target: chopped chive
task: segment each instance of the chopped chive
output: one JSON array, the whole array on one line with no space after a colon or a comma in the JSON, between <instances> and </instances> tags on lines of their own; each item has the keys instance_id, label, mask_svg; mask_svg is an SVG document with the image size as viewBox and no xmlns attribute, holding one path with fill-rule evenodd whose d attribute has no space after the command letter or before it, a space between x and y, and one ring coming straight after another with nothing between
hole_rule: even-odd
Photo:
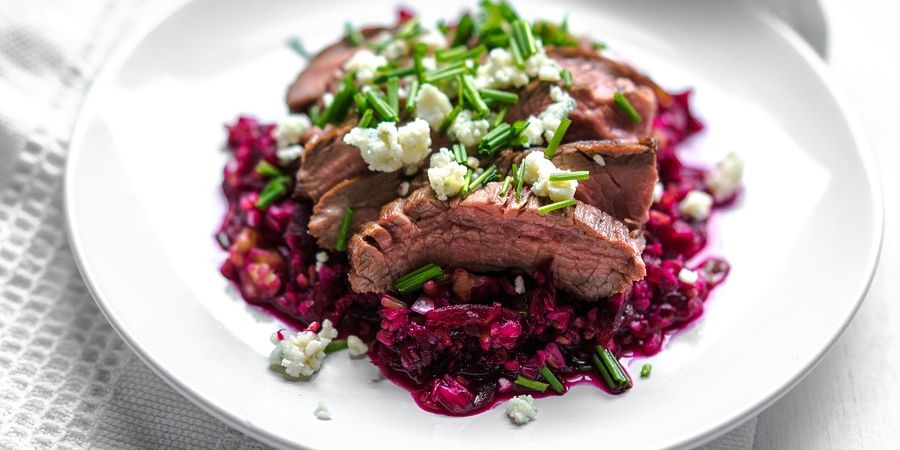
<instances>
[{"instance_id":1,"label":"chopped chive","mask_svg":"<svg viewBox=\"0 0 900 450\"><path fill-rule=\"evenodd\" d=\"M299 55L305 59L310 60L312 56L305 48L302 43L300 39L296 37L290 37L287 42L289 47Z\"/></svg>"},{"instance_id":2,"label":"chopped chive","mask_svg":"<svg viewBox=\"0 0 900 450\"><path fill-rule=\"evenodd\" d=\"M461 61L444 67L442 68L433 70L425 74L424 81L428 83L433 83L462 74L468 71L464 61Z\"/></svg>"},{"instance_id":3,"label":"chopped chive","mask_svg":"<svg viewBox=\"0 0 900 450\"><path fill-rule=\"evenodd\" d=\"M568 118L561 119L561 121L550 140L544 153L545 159L552 159L555 155L558 147L562 141L567 130L571 124L571 120Z\"/></svg>"},{"instance_id":4,"label":"chopped chive","mask_svg":"<svg viewBox=\"0 0 900 450\"><path fill-rule=\"evenodd\" d=\"M335 123L344 120L356 92L357 92L352 80L352 73L345 77L343 87L334 97L332 102L318 118L317 125L321 127L329 123Z\"/></svg>"},{"instance_id":5,"label":"chopped chive","mask_svg":"<svg viewBox=\"0 0 900 450\"><path fill-rule=\"evenodd\" d=\"M514 39L511 42L510 48L513 55L516 66L521 69L524 68L525 61L523 57L522 52L517 43Z\"/></svg>"},{"instance_id":6,"label":"chopped chive","mask_svg":"<svg viewBox=\"0 0 900 450\"><path fill-rule=\"evenodd\" d=\"M511 185L513 178L514 177L508 176L507 176L504 180L501 186L500 191L500 196L505 198L507 194Z\"/></svg>"},{"instance_id":7,"label":"chopped chive","mask_svg":"<svg viewBox=\"0 0 900 450\"><path fill-rule=\"evenodd\" d=\"M463 87L463 91L466 97L479 114L484 115L489 112L489 108L485 103L477 89L475 87L472 77L468 75L464 75L460 77L460 81Z\"/></svg>"},{"instance_id":8,"label":"chopped chive","mask_svg":"<svg viewBox=\"0 0 900 450\"><path fill-rule=\"evenodd\" d=\"M519 19L512 23L513 32L513 36L517 43L521 52L522 59L527 59L537 53L536 43L530 27L524 20Z\"/></svg>"},{"instance_id":9,"label":"chopped chive","mask_svg":"<svg viewBox=\"0 0 900 450\"><path fill-rule=\"evenodd\" d=\"M358 47L362 45L365 41L363 35L349 22L345 22L345 30L347 37L353 45Z\"/></svg>"},{"instance_id":10,"label":"chopped chive","mask_svg":"<svg viewBox=\"0 0 900 450\"><path fill-rule=\"evenodd\" d=\"M477 58L487 51L487 49L483 44L470 49L462 45L450 49L438 51L435 55L436 61L444 63L460 61Z\"/></svg>"},{"instance_id":11,"label":"chopped chive","mask_svg":"<svg viewBox=\"0 0 900 450\"><path fill-rule=\"evenodd\" d=\"M396 36L397 39L405 40L413 37L419 34L420 30L420 25L418 16L413 18L404 23L399 29Z\"/></svg>"},{"instance_id":12,"label":"chopped chive","mask_svg":"<svg viewBox=\"0 0 900 450\"><path fill-rule=\"evenodd\" d=\"M553 373L546 365L540 368L540 373L543 377L556 392L561 394L564 390L564 387L557 377Z\"/></svg>"},{"instance_id":13,"label":"chopped chive","mask_svg":"<svg viewBox=\"0 0 900 450\"><path fill-rule=\"evenodd\" d=\"M425 282L434 279L443 277L444 274L441 268L435 264L431 263L397 279L394 284L396 289L401 293L407 293L421 288Z\"/></svg>"},{"instance_id":14,"label":"chopped chive","mask_svg":"<svg viewBox=\"0 0 900 450\"><path fill-rule=\"evenodd\" d=\"M585 180L590 178L590 172L585 170L581 171L565 172L552 173L549 177L549 181L558 181L581 180Z\"/></svg>"},{"instance_id":15,"label":"chopped chive","mask_svg":"<svg viewBox=\"0 0 900 450\"><path fill-rule=\"evenodd\" d=\"M467 172L464 178L464 182L459 194L463 197L467 196L469 192L469 188L473 171L471 168L467 167Z\"/></svg>"},{"instance_id":16,"label":"chopped chive","mask_svg":"<svg viewBox=\"0 0 900 450\"><path fill-rule=\"evenodd\" d=\"M255 169L256 172L269 178L279 176L281 175L281 171L276 167L268 162L264 160L260 160Z\"/></svg>"},{"instance_id":17,"label":"chopped chive","mask_svg":"<svg viewBox=\"0 0 900 450\"><path fill-rule=\"evenodd\" d=\"M517 120L512 126L513 135L516 136L520 135L524 130L528 128L529 124L529 120Z\"/></svg>"},{"instance_id":18,"label":"chopped chive","mask_svg":"<svg viewBox=\"0 0 900 450\"><path fill-rule=\"evenodd\" d=\"M366 98L364 94L358 92L353 95L354 101L356 104L359 111L361 112L367 109L368 103Z\"/></svg>"},{"instance_id":19,"label":"chopped chive","mask_svg":"<svg viewBox=\"0 0 900 450\"><path fill-rule=\"evenodd\" d=\"M415 72L417 79L420 83L424 82L426 71L423 62L423 58L428 49L427 46L421 43L419 43L414 47L413 54Z\"/></svg>"},{"instance_id":20,"label":"chopped chive","mask_svg":"<svg viewBox=\"0 0 900 450\"><path fill-rule=\"evenodd\" d=\"M508 108L509 107L503 107L497 114L492 125L495 128L499 126L500 124L504 123L505 116L507 112Z\"/></svg>"},{"instance_id":21,"label":"chopped chive","mask_svg":"<svg viewBox=\"0 0 900 450\"><path fill-rule=\"evenodd\" d=\"M564 15L562 20L560 24L560 30L564 32L568 32L569 24L569 15L567 11Z\"/></svg>"},{"instance_id":22,"label":"chopped chive","mask_svg":"<svg viewBox=\"0 0 900 450\"><path fill-rule=\"evenodd\" d=\"M568 69L563 69L560 73L562 80L563 80L565 89L571 89L573 83L572 74Z\"/></svg>"},{"instance_id":23,"label":"chopped chive","mask_svg":"<svg viewBox=\"0 0 900 450\"><path fill-rule=\"evenodd\" d=\"M372 122L373 116L373 109L366 109L362 116L357 125L360 128L368 128Z\"/></svg>"},{"instance_id":24,"label":"chopped chive","mask_svg":"<svg viewBox=\"0 0 900 450\"><path fill-rule=\"evenodd\" d=\"M640 373L641 378L648 378L651 374L652 367L651 364L643 364Z\"/></svg>"},{"instance_id":25,"label":"chopped chive","mask_svg":"<svg viewBox=\"0 0 900 450\"><path fill-rule=\"evenodd\" d=\"M631 387L632 383L626 374L624 369L611 351L602 346L598 345L596 348L597 352L592 355L592 360L597 368L608 387L615 392L621 392Z\"/></svg>"},{"instance_id":26,"label":"chopped chive","mask_svg":"<svg viewBox=\"0 0 900 450\"><path fill-rule=\"evenodd\" d=\"M524 388L540 392L545 392L549 385L550 384L545 383L525 377L519 374L514 382L514 383Z\"/></svg>"},{"instance_id":27,"label":"chopped chive","mask_svg":"<svg viewBox=\"0 0 900 450\"><path fill-rule=\"evenodd\" d=\"M416 110L416 99L418 95L420 84L418 80L412 80L408 87L407 93L406 104L405 108L407 112L412 113Z\"/></svg>"},{"instance_id":28,"label":"chopped chive","mask_svg":"<svg viewBox=\"0 0 900 450\"><path fill-rule=\"evenodd\" d=\"M539 215L545 215L551 212L571 206L576 204L576 200L572 199L561 201L542 206L538 208Z\"/></svg>"},{"instance_id":29,"label":"chopped chive","mask_svg":"<svg viewBox=\"0 0 900 450\"><path fill-rule=\"evenodd\" d=\"M387 84L387 97L386 101L393 111L398 112L399 110L399 78L389 78Z\"/></svg>"},{"instance_id":30,"label":"chopped chive","mask_svg":"<svg viewBox=\"0 0 900 450\"><path fill-rule=\"evenodd\" d=\"M381 73L373 78L373 82L378 84L382 83L391 79L400 78L407 76L412 75L416 73L416 66L411 66L409 67L395 69Z\"/></svg>"},{"instance_id":31,"label":"chopped chive","mask_svg":"<svg viewBox=\"0 0 900 450\"><path fill-rule=\"evenodd\" d=\"M344 213L340 226L336 240L336 249L343 252L346 248L347 242L350 232L350 228L353 220L354 214L353 208L347 208Z\"/></svg>"},{"instance_id":32,"label":"chopped chive","mask_svg":"<svg viewBox=\"0 0 900 450\"><path fill-rule=\"evenodd\" d=\"M637 124L641 122L642 118L640 114L638 113L630 102L621 92L618 91L614 93L614 100L617 106L624 111L633 124Z\"/></svg>"},{"instance_id":33,"label":"chopped chive","mask_svg":"<svg viewBox=\"0 0 900 450\"><path fill-rule=\"evenodd\" d=\"M518 103L519 99L518 95L514 93L499 90L491 89L481 89L478 91L483 98L503 103L513 104Z\"/></svg>"},{"instance_id":34,"label":"chopped chive","mask_svg":"<svg viewBox=\"0 0 900 450\"><path fill-rule=\"evenodd\" d=\"M255 205L257 209L264 209L287 193L287 184L290 180L290 178L285 176L280 176L270 180L260 193L257 201Z\"/></svg>"},{"instance_id":35,"label":"chopped chive","mask_svg":"<svg viewBox=\"0 0 900 450\"><path fill-rule=\"evenodd\" d=\"M466 44L474 31L475 26L475 22L469 14L464 14L459 18L454 39L451 46L454 47Z\"/></svg>"},{"instance_id":36,"label":"chopped chive","mask_svg":"<svg viewBox=\"0 0 900 450\"><path fill-rule=\"evenodd\" d=\"M462 105L457 105L447 116L441 124L439 128L439 133L446 134L446 132L462 111Z\"/></svg>"},{"instance_id":37,"label":"chopped chive","mask_svg":"<svg viewBox=\"0 0 900 450\"><path fill-rule=\"evenodd\" d=\"M398 118L396 113L386 101L378 95L374 89L371 89L366 92L366 98L369 104L379 115L383 121L392 122L397 122Z\"/></svg>"},{"instance_id":38,"label":"chopped chive","mask_svg":"<svg viewBox=\"0 0 900 450\"><path fill-rule=\"evenodd\" d=\"M313 105L307 110L307 114L310 118L311 122L318 125L320 123L321 113L320 109L318 105Z\"/></svg>"},{"instance_id":39,"label":"chopped chive","mask_svg":"<svg viewBox=\"0 0 900 450\"><path fill-rule=\"evenodd\" d=\"M341 339L337 339L339 340L334 340L327 344L324 350L325 353L328 354L338 351L343 350L348 348L348 344L347 340Z\"/></svg>"},{"instance_id":40,"label":"chopped chive","mask_svg":"<svg viewBox=\"0 0 900 450\"><path fill-rule=\"evenodd\" d=\"M524 162L519 168L517 175L515 190L515 197L518 202L521 198L521 194L523 185L525 166Z\"/></svg>"},{"instance_id":41,"label":"chopped chive","mask_svg":"<svg viewBox=\"0 0 900 450\"><path fill-rule=\"evenodd\" d=\"M482 185L493 180L497 173L497 170L495 166L492 166L487 169L480 175L468 185L467 191L471 192Z\"/></svg>"},{"instance_id":42,"label":"chopped chive","mask_svg":"<svg viewBox=\"0 0 900 450\"><path fill-rule=\"evenodd\" d=\"M592 48L596 50L603 50L607 48L607 44L603 42L599 41L594 41L592 44Z\"/></svg>"},{"instance_id":43,"label":"chopped chive","mask_svg":"<svg viewBox=\"0 0 900 450\"><path fill-rule=\"evenodd\" d=\"M467 165L467 159L468 157L466 149L464 145L460 143L453 144L453 151L456 162L462 165Z\"/></svg>"}]
</instances>

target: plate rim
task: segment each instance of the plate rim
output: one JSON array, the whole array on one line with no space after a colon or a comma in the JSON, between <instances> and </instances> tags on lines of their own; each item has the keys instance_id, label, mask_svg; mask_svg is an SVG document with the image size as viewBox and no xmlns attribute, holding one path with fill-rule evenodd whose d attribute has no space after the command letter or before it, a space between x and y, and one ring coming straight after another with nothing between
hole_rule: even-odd
<instances>
[{"instance_id":1,"label":"plate rim","mask_svg":"<svg viewBox=\"0 0 900 450\"><path fill-rule=\"evenodd\" d=\"M867 295L875 275L883 247L885 220L883 184L873 151L861 122L843 90L826 63L802 37L782 20L759 5L745 5L758 20L785 41L813 71L834 101L855 145L866 177L872 204L873 229L877 235L867 253L865 268L867 275L862 283L855 289L858 293L850 312L807 363L787 382L773 390L770 394L734 416L708 426L700 433L668 443L670 448L690 448L705 444L725 434L760 413L793 389L813 371L829 352L856 315ZM73 162L78 159L84 145L83 140L92 117L86 113L106 81L115 75L130 56L149 34L196 0L178 0L140 23L135 32L131 33L108 54L85 91L70 133L62 185L66 234L75 264L93 300L111 326L140 360L177 392L204 411L231 427L268 445L284 448L309 448L301 443L283 438L235 414L193 391L147 353L133 337L123 331L124 326L118 322L100 295L83 260L84 249L78 237L78 230L72 218L75 203L73 194L76 175Z\"/></svg>"}]
</instances>

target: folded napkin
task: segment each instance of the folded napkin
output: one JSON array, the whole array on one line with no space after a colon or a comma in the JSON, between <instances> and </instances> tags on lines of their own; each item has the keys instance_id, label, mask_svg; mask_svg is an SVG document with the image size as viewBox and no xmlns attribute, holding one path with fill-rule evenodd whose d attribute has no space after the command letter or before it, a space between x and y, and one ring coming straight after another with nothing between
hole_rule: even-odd
<instances>
[{"instance_id":1,"label":"folded napkin","mask_svg":"<svg viewBox=\"0 0 900 450\"><path fill-rule=\"evenodd\" d=\"M62 177L69 137L82 97L106 56L142 19L181 1L144 2L137 0L4 0L0 5L0 448L261 448L265 445L230 428L180 396L140 361L112 329L90 297L75 266L66 237L62 207ZM756 418L712 443L707 448L744 450L752 447Z\"/></svg>"}]
</instances>

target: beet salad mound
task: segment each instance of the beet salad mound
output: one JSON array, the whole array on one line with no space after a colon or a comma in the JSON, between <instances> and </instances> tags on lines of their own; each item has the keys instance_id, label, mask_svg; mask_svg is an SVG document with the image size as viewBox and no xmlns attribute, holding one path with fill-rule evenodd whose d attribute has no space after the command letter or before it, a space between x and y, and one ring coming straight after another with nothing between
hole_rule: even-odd
<instances>
[{"instance_id":1,"label":"beet salad mound","mask_svg":"<svg viewBox=\"0 0 900 450\"><path fill-rule=\"evenodd\" d=\"M697 256L706 246L709 217L733 202L740 190L741 159L731 153L707 170L682 164L678 146L704 127L690 109L690 92L667 92L646 75L616 57L602 44L570 31L566 21L527 21L505 2L483 1L479 10L430 25L404 9L393 26L358 28L348 24L343 39L309 57L296 39L292 45L309 60L287 91L288 116L272 124L244 116L227 126L229 156L222 187L228 206L216 238L228 255L220 269L247 302L265 308L291 326L273 333L272 366L287 376L309 380L333 352L346 350L353 356L367 355L389 379L409 390L422 409L445 415L469 415L506 400L507 415L518 425L534 419L534 397L565 394L575 383L590 383L613 395L627 392L635 383L619 358L656 354L669 335L701 315L710 291L725 280L730 267L724 259ZM650 376L650 366L644 363L639 375Z\"/></svg>"}]
</instances>

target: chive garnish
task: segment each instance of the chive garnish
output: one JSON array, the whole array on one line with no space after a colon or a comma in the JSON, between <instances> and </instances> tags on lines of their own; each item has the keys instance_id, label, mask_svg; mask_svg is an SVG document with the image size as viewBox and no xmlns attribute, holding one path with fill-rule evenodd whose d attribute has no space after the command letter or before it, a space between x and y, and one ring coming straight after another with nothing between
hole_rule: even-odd
<instances>
[{"instance_id":1,"label":"chive garnish","mask_svg":"<svg viewBox=\"0 0 900 450\"><path fill-rule=\"evenodd\" d=\"M592 48L596 50L603 50L607 48L607 44L603 42L599 41L594 41L592 44Z\"/></svg>"},{"instance_id":2,"label":"chive garnish","mask_svg":"<svg viewBox=\"0 0 900 450\"><path fill-rule=\"evenodd\" d=\"M502 123L504 123L505 116L507 112L508 108L509 107L504 107L499 111L494 119L492 126L496 128L497 127Z\"/></svg>"},{"instance_id":3,"label":"chive garnish","mask_svg":"<svg viewBox=\"0 0 900 450\"><path fill-rule=\"evenodd\" d=\"M395 69L381 73L373 78L373 82L377 84L382 83L391 79L397 78L401 78L407 76L415 74L416 70L415 66L408 67Z\"/></svg>"},{"instance_id":4,"label":"chive garnish","mask_svg":"<svg viewBox=\"0 0 900 450\"><path fill-rule=\"evenodd\" d=\"M416 100L420 86L419 80L412 80L408 87L407 93L406 104L405 108L408 113L414 113L416 106Z\"/></svg>"},{"instance_id":5,"label":"chive garnish","mask_svg":"<svg viewBox=\"0 0 900 450\"><path fill-rule=\"evenodd\" d=\"M464 182L459 194L463 197L467 196L469 192L469 186L471 181L471 177L473 173L472 169L467 167L467 172L464 178Z\"/></svg>"},{"instance_id":6,"label":"chive garnish","mask_svg":"<svg viewBox=\"0 0 900 450\"><path fill-rule=\"evenodd\" d=\"M614 101L619 108L623 110L626 114L633 124L637 124L641 122L643 117L638 113L630 102L621 92L618 91L614 93Z\"/></svg>"},{"instance_id":7,"label":"chive garnish","mask_svg":"<svg viewBox=\"0 0 900 450\"><path fill-rule=\"evenodd\" d=\"M435 58L437 62L446 63L478 58L488 50L483 44L470 49L463 45L462 45L449 49L439 51L435 53Z\"/></svg>"},{"instance_id":8,"label":"chive garnish","mask_svg":"<svg viewBox=\"0 0 900 450\"><path fill-rule=\"evenodd\" d=\"M468 75L464 75L460 77L460 82L462 85L465 96L479 114L484 115L488 113L489 109L476 88L472 77Z\"/></svg>"},{"instance_id":9,"label":"chive garnish","mask_svg":"<svg viewBox=\"0 0 900 450\"><path fill-rule=\"evenodd\" d=\"M468 69L464 61L460 61L441 68L430 71L425 74L424 81L428 83L433 83L465 73Z\"/></svg>"},{"instance_id":10,"label":"chive garnish","mask_svg":"<svg viewBox=\"0 0 900 450\"><path fill-rule=\"evenodd\" d=\"M363 114L357 125L360 128L368 128L372 122L373 116L373 109L366 109Z\"/></svg>"},{"instance_id":11,"label":"chive garnish","mask_svg":"<svg viewBox=\"0 0 900 450\"><path fill-rule=\"evenodd\" d=\"M264 160L260 160L255 169L256 172L269 178L279 176L281 175L281 171L276 167L268 162Z\"/></svg>"},{"instance_id":12,"label":"chive garnish","mask_svg":"<svg viewBox=\"0 0 900 450\"><path fill-rule=\"evenodd\" d=\"M423 58L425 54L428 50L427 46L421 43L417 43L413 50L413 54L415 73L417 78L420 83L424 82L425 74L425 68L423 64Z\"/></svg>"},{"instance_id":13,"label":"chive garnish","mask_svg":"<svg viewBox=\"0 0 900 450\"><path fill-rule=\"evenodd\" d=\"M357 91L353 83L353 74L349 74L345 77L343 87L335 96L331 103L319 117L316 124L321 127L326 124L340 122L345 118L354 96Z\"/></svg>"},{"instance_id":14,"label":"chive garnish","mask_svg":"<svg viewBox=\"0 0 900 450\"><path fill-rule=\"evenodd\" d=\"M301 40L296 37L290 37L287 42L289 47L299 55L307 60L311 59L312 55L307 51L303 45Z\"/></svg>"},{"instance_id":15,"label":"chive garnish","mask_svg":"<svg viewBox=\"0 0 900 450\"><path fill-rule=\"evenodd\" d=\"M549 181L553 182L554 181L585 180L590 178L590 172L585 170L581 171L563 172L554 173L549 176Z\"/></svg>"},{"instance_id":16,"label":"chive garnish","mask_svg":"<svg viewBox=\"0 0 900 450\"><path fill-rule=\"evenodd\" d=\"M566 89L571 89L573 83L572 74L568 69L564 69L559 72L564 83L565 90Z\"/></svg>"},{"instance_id":17,"label":"chive garnish","mask_svg":"<svg viewBox=\"0 0 900 450\"><path fill-rule=\"evenodd\" d=\"M464 14L458 21L455 35L452 43L452 47L466 44L474 31L475 23L470 15Z\"/></svg>"},{"instance_id":18,"label":"chive garnish","mask_svg":"<svg viewBox=\"0 0 900 450\"><path fill-rule=\"evenodd\" d=\"M545 383L525 377L519 374L514 382L514 383L524 388L540 392L545 392L549 385Z\"/></svg>"},{"instance_id":19,"label":"chive garnish","mask_svg":"<svg viewBox=\"0 0 900 450\"><path fill-rule=\"evenodd\" d=\"M500 196L505 198L507 194L511 185L513 178L514 177L508 176L507 176L504 180L501 186L500 191Z\"/></svg>"},{"instance_id":20,"label":"chive garnish","mask_svg":"<svg viewBox=\"0 0 900 450\"><path fill-rule=\"evenodd\" d=\"M467 192L471 192L483 184L484 184L493 180L497 173L496 166L492 166L487 169L468 185Z\"/></svg>"},{"instance_id":21,"label":"chive garnish","mask_svg":"<svg viewBox=\"0 0 900 450\"><path fill-rule=\"evenodd\" d=\"M467 159L468 157L466 149L464 145L460 143L457 143L452 146L454 156L457 163L463 165L467 165Z\"/></svg>"},{"instance_id":22,"label":"chive garnish","mask_svg":"<svg viewBox=\"0 0 900 450\"><path fill-rule=\"evenodd\" d=\"M522 52L516 40L514 38L511 43L510 50L513 55L515 63L518 68L523 69L525 61L523 57Z\"/></svg>"},{"instance_id":23,"label":"chive garnish","mask_svg":"<svg viewBox=\"0 0 900 450\"><path fill-rule=\"evenodd\" d=\"M441 124L439 128L439 133L446 134L446 132L462 111L462 105L457 105L447 116Z\"/></svg>"},{"instance_id":24,"label":"chive garnish","mask_svg":"<svg viewBox=\"0 0 900 450\"><path fill-rule=\"evenodd\" d=\"M270 180L260 193L257 201L255 205L257 209L264 209L287 193L287 185L291 179L285 176L279 176Z\"/></svg>"},{"instance_id":25,"label":"chive garnish","mask_svg":"<svg viewBox=\"0 0 900 450\"><path fill-rule=\"evenodd\" d=\"M520 185L519 180L519 168L517 163L513 163L512 166L511 171L513 179L512 182L513 188L516 194L516 200L519 200L519 195L520 189L518 186ZM524 166L524 161L523 164Z\"/></svg>"},{"instance_id":26,"label":"chive garnish","mask_svg":"<svg viewBox=\"0 0 900 450\"><path fill-rule=\"evenodd\" d=\"M365 95L359 92L356 92L353 97L354 101L355 102L360 113L367 109L368 103Z\"/></svg>"},{"instance_id":27,"label":"chive garnish","mask_svg":"<svg viewBox=\"0 0 900 450\"><path fill-rule=\"evenodd\" d=\"M488 156L492 156L509 138L512 134L512 126L506 123L502 123L484 135L479 143L479 152Z\"/></svg>"},{"instance_id":28,"label":"chive garnish","mask_svg":"<svg viewBox=\"0 0 900 450\"><path fill-rule=\"evenodd\" d=\"M395 39L405 40L414 37L419 34L420 30L420 25L418 16L413 18L404 23L399 29Z\"/></svg>"},{"instance_id":29,"label":"chive garnish","mask_svg":"<svg viewBox=\"0 0 900 450\"><path fill-rule=\"evenodd\" d=\"M592 360L600 373L602 378L609 388L615 392L620 392L631 387L632 383L624 369L611 351L602 346L598 345L596 348L597 352L592 355Z\"/></svg>"},{"instance_id":30,"label":"chive garnish","mask_svg":"<svg viewBox=\"0 0 900 450\"><path fill-rule=\"evenodd\" d=\"M568 199L539 207L538 211L540 215L545 215L551 212L571 206L576 204L576 199Z\"/></svg>"},{"instance_id":31,"label":"chive garnish","mask_svg":"<svg viewBox=\"0 0 900 450\"><path fill-rule=\"evenodd\" d=\"M555 155L558 147L571 123L570 118L563 118L561 121L550 140L544 153L545 159L552 159Z\"/></svg>"},{"instance_id":32,"label":"chive garnish","mask_svg":"<svg viewBox=\"0 0 900 450\"><path fill-rule=\"evenodd\" d=\"M435 264L431 263L397 279L394 284L395 288L401 293L407 293L421 288L424 283L430 280L443 277L444 274L441 268Z\"/></svg>"},{"instance_id":33,"label":"chive garnish","mask_svg":"<svg viewBox=\"0 0 900 450\"><path fill-rule=\"evenodd\" d=\"M513 104L518 103L519 99L518 95L514 93L499 90L491 89L481 89L478 91L483 98L503 103Z\"/></svg>"},{"instance_id":34,"label":"chive garnish","mask_svg":"<svg viewBox=\"0 0 900 450\"><path fill-rule=\"evenodd\" d=\"M519 19L512 22L513 38L519 48L523 59L527 59L537 53L536 43L533 36L531 28L524 20Z\"/></svg>"},{"instance_id":35,"label":"chive garnish","mask_svg":"<svg viewBox=\"0 0 900 450\"><path fill-rule=\"evenodd\" d=\"M398 112L399 110L399 80L397 77L388 79L387 84L387 90L386 101L393 111Z\"/></svg>"},{"instance_id":36,"label":"chive garnish","mask_svg":"<svg viewBox=\"0 0 900 450\"><path fill-rule=\"evenodd\" d=\"M543 377L557 393L563 393L564 387L557 377L553 373L546 365L540 368L540 373Z\"/></svg>"},{"instance_id":37,"label":"chive garnish","mask_svg":"<svg viewBox=\"0 0 900 450\"><path fill-rule=\"evenodd\" d=\"M392 122L397 122L398 118L396 113L387 102L376 93L375 89L370 89L365 94L369 105L377 112L383 121Z\"/></svg>"},{"instance_id":38,"label":"chive garnish","mask_svg":"<svg viewBox=\"0 0 900 450\"><path fill-rule=\"evenodd\" d=\"M311 122L318 125L320 122L321 117L321 113L320 109L318 105L313 105L308 109L307 114L310 118Z\"/></svg>"},{"instance_id":39,"label":"chive garnish","mask_svg":"<svg viewBox=\"0 0 900 450\"><path fill-rule=\"evenodd\" d=\"M343 350L348 348L348 342L343 339L337 339L339 340L334 340L327 344L324 350L325 353L328 354L338 351Z\"/></svg>"},{"instance_id":40,"label":"chive garnish","mask_svg":"<svg viewBox=\"0 0 900 450\"><path fill-rule=\"evenodd\" d=\"M353 208L347 208L344 213L340 226L336 240L336 249L343 252L346 248L348 238L350 233L350 229L354 215L354 211Z\"/></svg>"},{"instance_id":41,"label":"chive garnish","mask_svg":"<svg viewBox=\"0 0 900 450\"><path fill-rule=\"evenodd\" d=\"M518 202L521 198L521 194L523 185L524 174L525 168L524 162L518 169L515 190L515 197Z\"/></svg>"},{"instance_id":42,"label":"chive garnish","mask_svg":"<svg viewBox=\"0 0 900 450\"><path fill-rule=\"evenodd\" d=\"M365 41L363 35L349 22L345 22L345 30L347 37L354 46L361 46Z\"/></svg>"},{"instance_id":43,"label":"chive garnish","mask_svg":"<svg viewBox=\"0 0 900 450\"><path fill-rule=\"evenodd\" d=\"M651 374L652 366L649 364L643 364L640 373L641 378L648 378Z\"/></svg>"}]
</instances>

